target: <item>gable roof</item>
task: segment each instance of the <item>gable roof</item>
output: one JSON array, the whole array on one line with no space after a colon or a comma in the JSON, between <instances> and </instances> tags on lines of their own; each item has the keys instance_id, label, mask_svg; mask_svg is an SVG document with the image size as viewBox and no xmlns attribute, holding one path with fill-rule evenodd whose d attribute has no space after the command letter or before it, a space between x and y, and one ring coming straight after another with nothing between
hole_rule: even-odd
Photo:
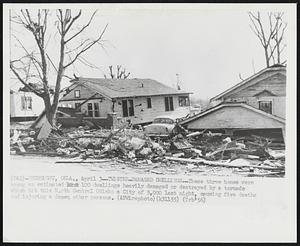
<instances>
[{"instance_id":1,"label":"gable roof","mask_svg":"<svg viewBox=\"0 0 300 246\"><path fill-rule=\"evenodd\" d=\"M242 107L250 110L260 114L268 117L274 120L278 121L282 123L285 123L285 119L282 118L274 115L272 114L270 114L244 103L232 103L226 102L228 103L222 103L217 105L191 117L181 121L180 124L182 125L188 123L218 110L225 107Z\"/></svg>"},{"instance_id":2,"label":"gable roof","mask_svg":"<svg viewBox=\"0 0 300 246\"><path fill-rule=\"evenodd\" d=\"M286 67L282 65L278 65L278 64L264 69L237 84L221 93L214 97L209 100L212 101L220 99L225 96L228 95L235 90L251 82L258 77L265 73L270 72L271 72L269 76L268 77L272 76L275 73L280 72L284 72L286 71Z\"/></svg>"},{"instance_id":3,"label":"gable roof","mask_svg":"<svg viewBox=\"0 0 300 246\"><path fill-rule=\"evenodd\" d=\"M149 79L113 79L91 78L83 78L82 77L69 81L77 84L82 85L102 94L110 98L136 97L141 96L165 95L176 94L192 94L189 92L174 89L159 82L155 80Z\"/></svg>"}]
</instances>

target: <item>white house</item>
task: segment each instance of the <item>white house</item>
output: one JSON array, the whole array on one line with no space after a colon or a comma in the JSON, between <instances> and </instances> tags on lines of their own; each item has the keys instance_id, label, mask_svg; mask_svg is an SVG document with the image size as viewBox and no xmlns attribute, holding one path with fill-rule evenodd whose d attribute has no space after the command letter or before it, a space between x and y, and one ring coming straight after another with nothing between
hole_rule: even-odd
<instances>
[{"instance_id":1,"label":"white house","mask_svg":"<svg viewBox=\"0 0 300 246\"><path fill-rule=\"evenodd\" d=\"M43 100L32 92L22 89L18 89L20 90L10 90L10 120L13 121L30 121L36 119L44 109L44 104Z\"/></svg>"}]
</instances>

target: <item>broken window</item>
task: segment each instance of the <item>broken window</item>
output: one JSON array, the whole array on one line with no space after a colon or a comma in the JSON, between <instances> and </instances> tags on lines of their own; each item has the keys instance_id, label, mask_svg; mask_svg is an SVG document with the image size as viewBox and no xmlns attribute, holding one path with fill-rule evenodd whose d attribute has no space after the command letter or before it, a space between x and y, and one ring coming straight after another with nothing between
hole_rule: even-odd
<instances>
[{"instance_id":1,"label":"broken window","mask_svg":"<svg viewBox=\"0 0 300 246\"><path fill-rule=\"evenodd\" d=\"M30 96L22 96L21 99L21 109L24 110L32 110L32 97Z\"/></svg>"},{"instance_id":2,"label":"broken window","mask_svg":"<svg viewBox=\"0 0 300 246\"><path fill-rule=\"evenodd\" d=\"M80 90L75 90L74 93L75 98L80 98Z\"/></svg>"},{"instance_id":3,"label":"broken window","mask_svg":"<svg viewBox=\"0 0 300 246\"><path fill-rule=\"evenodd\" d=\"M165 111L172 111L174 110L173 101L173 97L165 97Z\"/></svg>"},{"instance_id":4,"label":"broken window","mask_svg":"<svg viewBox=\"0 0 300 246\"><path fill-rule=\"evenodd\" d=\"M265 112L272 114L272 102L270 101L259 101L259 109Z\"/></svg>"},{"instance_id":5,"label":"broken window","mask_svg":"<svg viewBox=\"0 0 300 246\"><path fill-rule=\"evenodd\" d=\"M99 117L100 116L99 109L99 103L94 103L94 117Z\"/></svg>"},{"instance_id":6,"label":"broken window","mask_svg":"<svg viewBox=\"0 0 300 246\"><path fill-rule=\"evenodd\" d=\"M92 103L88 103L87 107L88 105L88 115L89 117L93 117L93 104Z\"/></svg>"},{"instance_id":7,"label":"broken window","mask_svg":"<svg viewBox=\"0 0 300 246\"><path fill-rule=\"evenodd\" d=\"M189 97L187 96L179 96L179 106L182 107L190 106Z\"/></svg>"},{"instance_id":8,"label":"broken window","mask_svg":"<svg viewBox=\"0 0 300 246\"><path fill-rule=\"evenodd\" d=\"M151 98L147 98L147 108L152 108L152 105Z\"/></svg>"},{"instance_id":9,"label":"broken window","mask_svg":"<svg viewBox=\"0 0 300 246\"><path fill-rule=\"evenodd\" d=\"M131 99L129 100L122 100L122 101L123 117L134 116L134 109L133 100Z\"/></svg>"}]
</instances>

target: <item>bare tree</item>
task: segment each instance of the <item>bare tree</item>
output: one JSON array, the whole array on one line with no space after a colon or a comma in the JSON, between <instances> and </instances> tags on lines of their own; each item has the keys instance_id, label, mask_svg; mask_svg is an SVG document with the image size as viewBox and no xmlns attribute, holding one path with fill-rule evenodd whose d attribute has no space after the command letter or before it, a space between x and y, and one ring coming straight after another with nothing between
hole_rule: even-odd
<instances>
[{"instance_id":1,"label":"bare tree","mask_svg":"<svg viewBox=\"0 0 300 246\"><path fill-rule=\"evenodd\" d=\"M109 77L112 79L126 79L130 76L130 72L126 73L126 69L125 68L121 69L122 67L121 65L117 65L117 70L115 74L112 64L110 67L109 65ZM105 78L107 78L107 75L104 75Z\"/></svg>"},{"instance_id":2,"label":"bare tree","mask_svg":"<svg viewBox=\"0 0 300 246\"><path fill-rule=\"evenodd\" d=\"M286 46L282 44L284 33L288 23L284 23L282 18L283 14L282 12L274 13L268 13L268 24L263 23L263 21L260 12L254 13L250 12L248 13L251 23L250 27L254 33L258 38L264 50L264 54L267 68L271 66L271 62L280 64L281 64L281 56L282 52Z\"/></svg>"},{"instance_id":3,"label":"bare tree","mask_svg":"<svg viewBox=\"0 0 300 246\"><path fill-rule=\"evenodd\" d=\"M24 51L25 55L17 59L10 61L10 68L13 73L20 82L31 91L44 100L46 117L51 125L55 124L55 117L58 105L61 88L62 79L65 75L65 71L78 60L82 59L83 55L96 44L101 44L102 38L106 30L107 24L95 39L91 39L87 38L79 40L83 33L90 25L95 17L96 11L92 14L87 22L83 25L75 26L82 15L81 10L74 14L72 10L68 9L63 10L59 9L55 11L54 21L50 22L48 18L50 11L46 9L40 9L33 13L27 9L23 9L11 17L11 21L20 25L28 31L33 38L33 43L36 48L31 52L26 48L24 43L19 38L14 35L13 36ZM58 52L59 54L57 64L51 59L47 50L47 44L52 37L53 33L48 34L49 30L49 24L52 24L57 29L59 36ZM51 64L55 70L55 86L53 98L51 97L51 93L49 79L50 68ZM31 86L31 78L34 78L41 85L40 88Z\"/></svg>"}]
</instances>

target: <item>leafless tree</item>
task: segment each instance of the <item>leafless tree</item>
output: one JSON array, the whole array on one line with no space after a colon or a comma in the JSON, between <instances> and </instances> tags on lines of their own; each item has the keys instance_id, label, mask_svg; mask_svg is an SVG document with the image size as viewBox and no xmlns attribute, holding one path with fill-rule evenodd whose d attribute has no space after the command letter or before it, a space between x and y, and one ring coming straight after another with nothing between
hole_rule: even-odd
<instances>
[{"instance_id":1,"label":"leafless tree","mask_svg":"<svg viewBox=\"0 0 300 246\"><path fill-rule=\"evenodd\" d=\"M126 79L130 76L130 72L126 73L126 69L125 68L121 69L122 67L121 65L117 65L117 70L115 74L112 64L110 67L109 65L109 77L112 79ZM107 78L107 75L104 75L105 78Z\"/></svg>"},{"instance_id":2,"label":"leafless tree","mask_svg":"<svg viewBox=\"0 0 300 246\"><path fill-rule=\"evenodd\" d=\"M255 13L249 12L248 14L251 22L250 27L254 33L258 38L264 50L264 54L267 68L271 66L271 62L279 64L285 63L281 61L281 55L286 45L282 43L284 35L285 30L288 24L284 22L282 18L283 14L282 12L274 13L273 12L267 13L268 17L268 24L264 23L263 22L260 12Z\"/></svg>"},{"instance_id":3,"label":"leafless tree","mask_svg":"<svg viewBox=\"0 0 300 246\"><path fill-rule=\"evenodd\" d=\"M82 16L82 11L73 11L69 9L58 9L51 13L55 14L53 21L49 21L49 16L50 10L44 9L39 9L34 12L27 9L23 9L16 13L11 17L11 21L20 25L33 37L34 51L29 52L22 40L13 34L13 36L24 51L25 55L17 59L10 61L10 69L19 81L32 92L43 99L45 107L46 117L51 125L55 124L55 117L58 105L61 88L62 79L65 75L65 71L78 60L81 60L83 55L96 44L101 44L102 38L107 28L107 24L95 39L83 38L83 33L90 25L95 17L96 11L91 15L86 23L82 25L78 25L78 21ZM53 33L49 29L49 25L54 25L58 32L59 37L57 65L50 57L47 48L47 44L52 37ZM55 70L55 81L53 81L55 85L53 98L51 94L49 79L50 66L53 66ZM33 77L40 85L40 87L33 87L30 82Z\"/></svg>"}]
</instances>

